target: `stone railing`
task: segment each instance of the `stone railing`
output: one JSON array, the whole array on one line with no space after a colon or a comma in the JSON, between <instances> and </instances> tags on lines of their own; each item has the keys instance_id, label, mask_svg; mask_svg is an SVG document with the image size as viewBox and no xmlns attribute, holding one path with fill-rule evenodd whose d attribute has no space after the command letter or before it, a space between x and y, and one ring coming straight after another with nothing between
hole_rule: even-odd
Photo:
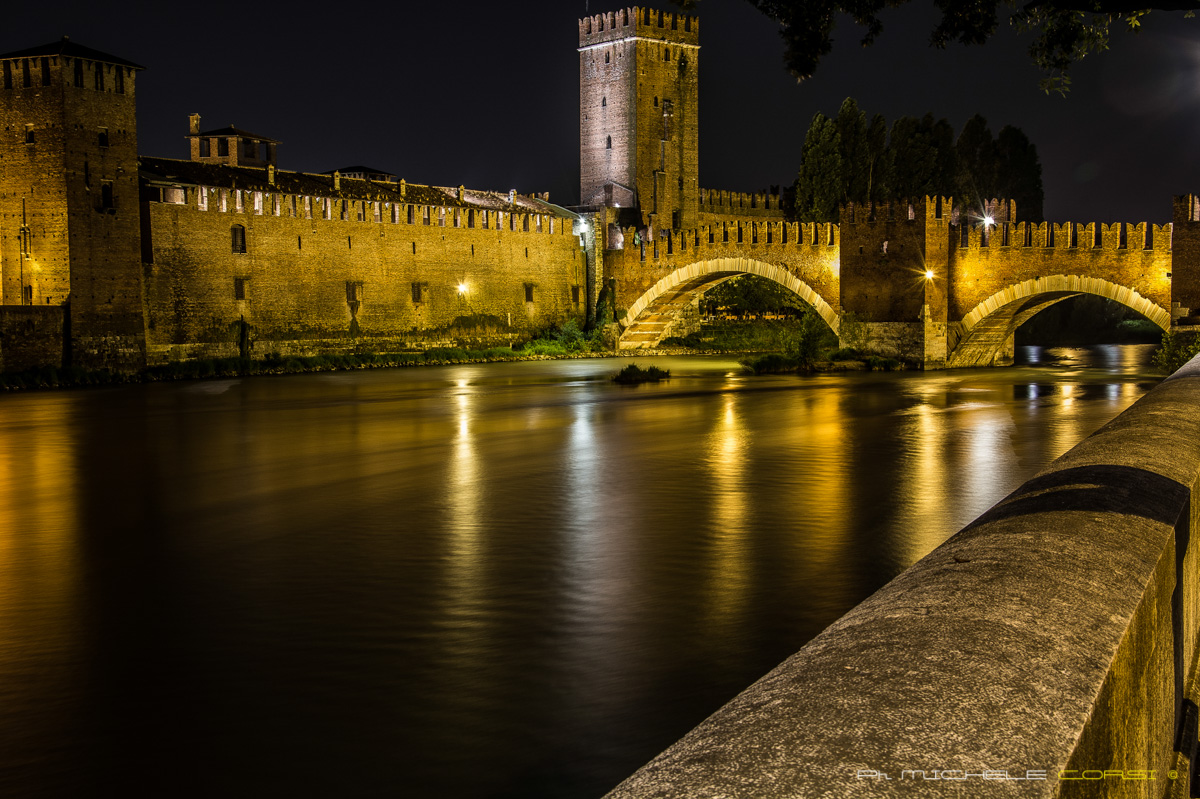
<instances>
[{"instance_id":1,"label":"stone railing","mask_svg":"<svg viewBox=\"0 0 1200 799\"><path fill-rule=\"evenodd\" d=\"M1200 507L1189 502L1200 481L1200 364L1197 358L860 605L612 791L609 799L699 797L1083 796L1128 797L1189 796L1189 762L1196 749L1195 669L1200 602L1197 548L1189 542L1200 521Z\"/></svg>"}]
</instances>

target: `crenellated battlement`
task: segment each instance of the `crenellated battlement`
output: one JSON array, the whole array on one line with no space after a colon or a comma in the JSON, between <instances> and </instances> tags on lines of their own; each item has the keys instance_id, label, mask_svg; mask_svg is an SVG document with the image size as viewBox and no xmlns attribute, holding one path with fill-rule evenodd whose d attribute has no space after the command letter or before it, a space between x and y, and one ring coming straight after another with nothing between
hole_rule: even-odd
<instances>
[{"instance_id":1,"label":"crenellated battlement","mask_svg":"<svg viewBox=\"0 0 1200 799\"><path fill-rule=\"evenodd\" d=\"M648 38L688 46L699 46L699 20L695 17L634 6L585 17L579 20L579 46L583 48L634 37Z\"/></svg>"},{"instance_id":2,"label":"crenellated battlement","mask_svg":"<svg viewBox=\"0 0 1200 799\"><path fill-rule=\"evenodd\" d=\"M682 231L658 230L651 236L646 228L610 226L605 246L608 251L623 250L636 252L638 261L656 261L677 256L692 259L728 254L731 250L794 251L804 248L828 250L840 246L839 226L835 223L809 223L744 219L702 226Z\"/></svg>"},{"instance_id":3,"label":"crenellated battlement","mask_svg":"<svg viewBox=\"0 0 1200 799\"><path fill-rule=\"evenodd\" d=\"M999 222L989 226L976 221L954 226L952 233L952 246L969 250L1004 248L1021 249L1040 249L1101 252L1116 254L1150 251L1169 253L1172 248L1172 224L1137 223L1017 222Z\"/></svg>"},{"instance_id":4,"label":"crenellated battlement","mask_svg":"<svg viewBox=\"0 0 1200 799\"><path fill-rule=\"evenodd\" d=\"M701 213L728 214L761 212L780 213L782 209L782 193L778 191L774 192L750 193L708 189L699 189L699 209Z\"/></svg>"}]
</instances>

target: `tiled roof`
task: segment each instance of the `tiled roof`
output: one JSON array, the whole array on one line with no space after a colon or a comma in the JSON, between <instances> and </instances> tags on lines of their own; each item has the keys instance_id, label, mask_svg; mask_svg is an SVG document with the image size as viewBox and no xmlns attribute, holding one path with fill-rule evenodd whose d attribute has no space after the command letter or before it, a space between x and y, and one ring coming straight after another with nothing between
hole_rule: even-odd
<instances>
[{"instance_id":1,"label":"tiled roof","mask_svg":"<svg viewBox=\"0 0 1200 799\"><path fill-rule=\"evenodd\" d=\"M574 216L564 209L539 199L516 194L510 204L508 192L495 192L464 189L463 200L458 200L458 189L405 183L403 197L400 182L374 181L340 177L338 190L334 191L332 174L317 174L276 170L274 185L268 183L267 168L233 166L185 160L144 157L139 158L139 175L144 183L193 185L274 192L288 194L371 200L433 206L475 208L513 212L550 214L570 218Z\"/></svg>"},{"instance_id":2,"label":"tiled roof","mask_svg":"<svg viewBox=\"0 0 1200 799\"><path fill-rule=\"evenodd\" d=\"M141 65L76 43L65 36L61 39L41 46L29 48L0 55L0 60L4 60L16 58L58 55L73 57L121 65L138 69L145 69Z\"/></svg>"},{"instance_id":3,"label":"tiled roof","mask_svg":"<svg viewBox=\"0 0 1200 799\"><path fill-rule=\"evenodd\" d=\"M226 127L203 132L195 134L188 134L189 137L210 137L235 136L263 141L277 144L281 142L272 138L253 133L231 126Z\"/></svg>"}]
</instances>

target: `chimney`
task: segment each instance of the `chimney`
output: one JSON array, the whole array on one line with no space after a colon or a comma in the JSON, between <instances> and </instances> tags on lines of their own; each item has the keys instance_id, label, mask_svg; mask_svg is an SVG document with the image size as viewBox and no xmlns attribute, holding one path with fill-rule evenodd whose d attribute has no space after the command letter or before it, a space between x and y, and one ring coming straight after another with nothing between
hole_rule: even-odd
<instances>
[{"instance_id":1,"label":"chimney","mask_svg":"<svg viewBox=\"0 0 1200 799\"><path fill-rule=\"evenodd\" d=\"M276 167L272 164L268 164L267 168L267 172L268 184L273 186L275 185Z\"/></svg>"},{"instance_id":2,"label":"chimney","mask_svg":"<svg viewBox=\"0 0 1200 799\"><path fill-rule=\"evenodd\" d=\"M198 135L200 132L200 122L201 116L198 114L191 114L189 117L189 133L192 135Z\"/></svg>"},{"instance_id":3,"label":"chimney","mask_svg":"<svg viewBox=\"0 0 1200 799\"><path fill-rule=\"evenodd\" d=\"M464 200L465 191L465 187L463 185L459 185L457 193L457 198L460 202Z\"/></svg>"},{"instance_id":4,"label":"chimney","mask_svg":"<svg viewBox=\"0 0 1200 799\"><path fill-rule=\"evenodd\" d=\"M333 187L335 191L340 191L340 177L341 179L340 171L335 171L333 174Z\"/></svg>"},{"instance_id":5,"label":"chimney","mask_svg":"<svg viewBox=\"0 0 1200 799\"><path fill-rule=\"evenodd\" d=\"M406 188L406 182L403 178L400 181L400 196L402 199L405 198Z\"/></svg>"}]
</instances>

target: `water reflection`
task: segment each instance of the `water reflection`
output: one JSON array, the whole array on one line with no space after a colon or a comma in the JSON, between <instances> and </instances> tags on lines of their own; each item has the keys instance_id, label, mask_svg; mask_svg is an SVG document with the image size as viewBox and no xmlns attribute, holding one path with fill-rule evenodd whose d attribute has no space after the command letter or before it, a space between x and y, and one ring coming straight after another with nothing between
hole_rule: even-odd
<instances>
[{"instance_id":1,"label":"water reflection","mask_svg":"<svg viewBox=\"0 0 1200 799\"><path fill-rule=\"evenodd\" d=\"M1032 354L1044 365L958 372L745 377L728 358L656 359L672 380L631 389L607 381L626 359L362 372L0 397L0 748L25 762L22 772L0 772L3 796L87 795L92 786L136 772L171 795L338 795L354 773L356 791L452 797L596 797L867 595L1141 395L1154 381L1122 350ZM196 751L206 752L206 769L193 769Z\"/></svg>"}]
</instances>

